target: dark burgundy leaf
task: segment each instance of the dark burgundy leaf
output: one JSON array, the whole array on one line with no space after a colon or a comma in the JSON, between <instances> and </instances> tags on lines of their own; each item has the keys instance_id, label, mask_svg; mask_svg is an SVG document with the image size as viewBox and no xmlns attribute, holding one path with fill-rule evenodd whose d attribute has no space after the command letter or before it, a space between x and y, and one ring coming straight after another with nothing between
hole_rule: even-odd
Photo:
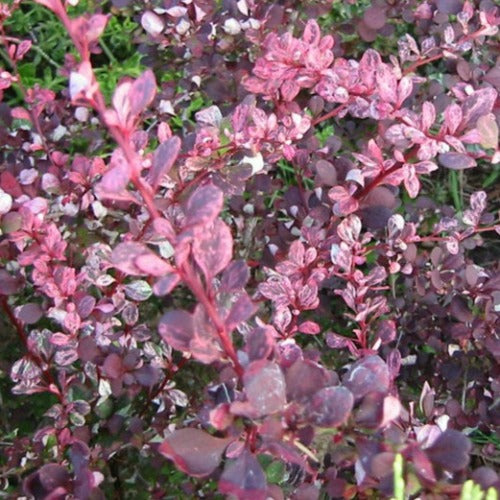
<instances>
[{"instance_id":1,"label":"dark burgundy leaf","mask_svg":"<svg viewBox=\"0 0 500 500\"><path fill-rule=\"evenodd\" d=\"M107 356L105 360L102 368L104 374L108 377L112 379L116 379L122 376L124 369L122 362L122 358L118 354L112 353Z\"/></svg>"},{"instance_id":2,"label":"dark burgundy leaf","mask_svg":"<svg viewBox=\"0 0 500 500\"><path fill-rule=\"evenodd\" d=\"M286 376L287 398L291 400L299 400L306 397L309 397L319 389L323 388L328 382L328 376L324 369L312 361L298 359L286 372Z\"/></svg>"},{"instance_id":3,"label":"dark burgundy leaf","mask_svg":"<svg viewBox=\"0 0 500 500\"><path fill-rule=\"evenodd\" d=\"M208 280L210 280L226 267L232 258L233 250L233 241L230 229L222 220L215 220L212 226L201 232L196 235L193 245L193 256Z\"/></svg>"},{"instance_id":4,"label":"dark burgundy leaf","mask_svg":"<svg viewBox=\"0 0 500 500\"><path fill-rule=\"evenodd\" d=\"M171 459L180 470L194 477L204 477L209 475L219 466L223 451L234 438L216 438L201 430L197 429L186 428L184 429L176 430L165 439L159 448L159 452L169 459Z\"/></svg>"},{"instance_id":5,"label":"dark burgundy leaf","mask_svg":"<svg viewBox=\"0 0 500 500\"><path fill-rule=\"evenodd\" d=\"M36 499L42 499L47 498L52 494L59 493L56 498L64 498L70 490L70 475L66 468L57 464L50 463L42 466L39 470L32 473L24 480L23 485L24 492L28 495L32 496Z\"/></svg>"},{"instance_id":6,"label":"dark burgundy leaf","mask_svg":"<svg viewBox=\"0 0 500 500\"><path fill-rule=\"evenodd\" d=\"M449 471L455 472L464 469L469 463L470 457L469 455L472 448L471 442L465 434L456 430L450 429L443 432L434 442L431 447L425 450L428 456L432 462Z\"/></svg>"},{"instance_id":7,"label":"dark burgundy leaf","mask_svg":"<svg viewBox=\"0 0 500 500\"><path fill-rule=\"evenodd\" d=\"M158 328L160 334L164 341L170 345L175 349L188 352L190 348L190 344L194 333L194 327L192 315L183 310L174 310L166 313L160 320Z\"/></svg>"},{"instance_id":8,"label":"dark burgundy leaf","mask_svg":"<svg viewBox=\"0 0 500 500\"><path fill-rule=\"evenodd\" d=\"M346 387L351 391L357 400L360 399L370 392L380 392L384 393L388 391L390 386L390 378L388 366L379 356L374 355L370 355L354 363L348 372L344 377L343 382Z\"/></svg>"},{"instance_id":9,"label":"dark burgundy leaf","mask_svg":"<svg viewBox=\"0 0 500 500\"><path fill-rule=\"evenodd\" d=\"M315 393L306 409L309 421L320 427L337 427L346 421L352 410L354 402L354 398L352 394L347 388L340 386L334 387L327 387L320 390Z\"/></svg>"},{"instance_id":10,"label":"dark burgundy leaf","mask_svg":"<svg viewBox=\"0 0 500 500\"><path fill-rule=\"evenodd\" d=\"M214 221L222 209L223 203L223 193L219 188L213 185L207 185L198 189L192 194L187 203L185 213L187 218L185 223L188 225L193 225L197 224L202 225L208 224Z\"/></svg>"},{"instance_id":11,"label":"dark burgundy leaf","mask_svg":"<svg viewBox=\"0 0 500 500\"><path fill-rule=\"evenodd\" d=\"M476 161L468 155L460 153L454 152L439 154L438 158L441 165L447 168L455 170L461 170L471 168L476 166Z\"/></svg>"},{"instance_id":12,"label":"dark burgundy leaf","mask_svg":"<svg viewBox=\"0 0 500 500\"><path fill-rule=\"evenodd\" d=\"M245 371L243 378L245 393L250 404L259 416L269 415L283 409L286 402L286 390L285 379L279 366L273 362L264 360L262 361L256 361L250 364Z\"/></svg>"},{"instance_id":13,"label":"dark burgundy leaf","mask_svg":"<svg viewBox=\"0 0 500 500\"><path fill-rule=\"evenodd\" d=\"M149 181L155 191L158 186L164 176L168 174L174 163L179 153L181 146L181 141L178 137L174 136L159 145L153 156L153 161L151 169L149 173Z\"/></svg>"},{"instance_id":14,"label":"dark burgundy leaf","mask_svg":"<svg viewBox=\"0 0 500 500\"><path fill-rule=\"evenodd\" d=\"M241 455L234 461L227 463L223 473L219 481L219 492L229 495L233 495L240 500L266 500L267 496L267 484L265 475L260 464L254 455L245 449Z\"/></svg>"}]
</instances>

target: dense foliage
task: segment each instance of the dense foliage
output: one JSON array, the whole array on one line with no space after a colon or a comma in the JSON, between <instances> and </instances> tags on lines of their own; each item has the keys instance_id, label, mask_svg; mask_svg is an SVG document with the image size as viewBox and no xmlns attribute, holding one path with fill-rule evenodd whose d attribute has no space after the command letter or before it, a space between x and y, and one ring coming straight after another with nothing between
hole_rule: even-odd
<instances>
[{"instance_id":1,"label":"dense foliage","mask_svg":"<svg viewBox=\"0 0 500 500\"><path fill-rule=\"evenodd\" d=\"M491 0L363 1L305 0L111 0L14 0L0 3L0 35L4 67L0 75L0 172L1 438L0 473L3 494L41 499L230 497L239 499L400 498L496 498L500 414L498 217L499 123L498 9Z\"/></svg>"}]
</instances>

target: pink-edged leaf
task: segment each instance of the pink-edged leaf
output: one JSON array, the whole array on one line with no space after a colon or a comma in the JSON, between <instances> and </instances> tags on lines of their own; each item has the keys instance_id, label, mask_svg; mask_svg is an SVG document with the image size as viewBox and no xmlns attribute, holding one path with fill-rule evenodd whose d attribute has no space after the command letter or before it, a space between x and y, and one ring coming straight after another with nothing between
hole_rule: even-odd
<instances>
[{"instance_id":1,"label":"pink-edged leaf","mask_svg":"<svg viewBox=\"0 0 500 500\"><path fill-rule=\"evenodd\" d=\"M138 115L146 109L150 105L156 94L156 82L155 77L152 71L148 69L138 78L133 82L129 90L128 98L130 103L131 111L133 115Z\"/></svg>"},{"instance_id":2,"label":"pink-edged leaf","mask_svg":"<svg viewBox=\"0 0 500 500\"><path fill-rule=\"evenodd\" d=\"M321 36L321 32L318 23L314 20L310 19L307 23L302 38L305 43L312 45L316 45L319 43Z\"/></svg>"},{"instance_id":3,"label":"pink-edged leaf","mask_svg":"<svg viewBox=\"0 0 500 500\"><path fill-rule=\"evenodd\" d=\"M135 276L145 274L135 265L135 260L138 256L152 253L144 244L133 242L125 242L117 245L111 255L111 262L113 266L126 274Z\"/></svg>"},{"instance_id":4,"label":"pink-edged leaf","mask_svg":"<svg viewBox=\"0 0 500 500\"><path fill-rule=\"evenodd\" d=\"M178 469L194 477L204 477L209 475L219 466L223 451L234 438L216 438L201 430L197 429L186 428L175 431L167 437L159 447L159 452L167 458L173 461Z\"/></svg>"},{"instance_id":5,"label":"pink-edged leaf","mask_svg":"<svg viewBox=\"0 0 500 500\"><path fill-rule=\"evenodd\" d=\"M307 417L310 422L319 427L337 427L346 421L352 410L354 403L354 398L352 393L346 387L338 386L333 387L326 387L320 390L315 393L307 407Z\"/></svg>"},{"instance_id":6,"label":"pink-edged leaf","mask_svg":"<svg viewBox=\"0 0 500 500\"><path fill-rule=\"evenodd\" d=\"M262 416L271 414L282 410L286 403L286 391L285 378L280 368L276 363L265 360L252 362L246 369L243 377L243 381L246 395L250 404L255 411L257 416Z\"/></svg>"},{"instance_id":7,"label":"pink-edged leaf","mask_svg":"<svg viewBox=\"0 0 500 500\"><path fill-rule=\"evenodd\" d=\"M206 313L204 307L199 304L195 309L193 315L193 319L194 335L190 343L189 349L193 356L199 361L205 364L209 364L215 361L219 361L224 358L224 352L220 344L219 336L212 322Z\"/></svg>"},{"instance_id":8,"label":"pink-edged leaf","mask_svg":"<svg viewBox=\"0 0 500 500\"><path fill-rule=\"evenodd\" d=\"M291 80L287 80L280 86L281 93L283 100L291 102L297 96L300 91L300 87L295 81Z\"/></svg>"},{"instance_id":9,"label":"pink-edged leaf","mask_svg":"<svg viewBox=\"0 0 500 500\"><path fill-rule=\"evenodd\" d=\"M412 78L408 76L404 76L400 81L398 87L398 95L397 104L400 108L403 103L411 94L413 90L413 82Z\"/></svg>"},{"instance_id":10,"label":"pink-edged leaf","mask_svg":"<svg viewBox=\"0 0 500 500\"><path fill-rule=\"evenodd\" d=\"M382 100L391 103L396 103L398 98L398 91L397 93L398 84L394 69L390 66L383 63L378 65L376 73L376 81L379 94Z\"/></svg>"},{"instance_id":11,"label":"pink-edged leaf","mask_svg":"<svg viewBox=\"0 0 500 500\"><path fill-rule=\"evenodd\" d=\"M476 161L468 155L460 153L452 152L444 153L438 156L439 162L444 167L454 170L462 170L474 167L476 166Z\"/></svg>"},{"instance_id":12,"label":"pink-edged leaf","mask_svg":"<svg viewBox=\"0 0 500 500\"><path fill-rule=\"evenodd\" d=\"M144 275L162 276L172 271L172 267L143 244L135 242L124 242L116 246L111 255L111 262L113 266L126 274L135 276Z\"/></svg>"},{"instance_id":13,"label":"pink-edged leaf","mask_svg":"<svg viewBox=\"0 0 500 500\"><path fill-rule=\"evenodd\" d=\"M420 189L420 182L416 173L415 169L412 165L406 164L403 166L404 178L404 184L406 189L408 193L411 198L415 198L418 194Z\"/></svg>"},{"instance_id":14,"label":"pink-edged leaf","mask_svg":"<svg viewBox=\"0 0 500 500\"><path fill-rule=\"evenodd\" d=\"M179 153L181 146L181 141L178 137L174 136L160 144L154 153L152 166L149 175L149 181L155 191L165 175L167 175L174 163Z\"/></svg>"},{"instance_id":15,"label":"pink-edged leaf","mask_svg":"<svg viewBox=\"0 0 500 500\"><path fill-rule=\"evenodd\" d=\"M435 108L433 104L429 102L424 102L422 108L422 114L421 118L422 124L422 130L425 132L429 130L435 122L436 116Z\"/></svg>"},{"instance_id":16,"label":"pink-edged leaf","mask_svg":"<svg viewBox=\"0 0 500 500\"><path fill-rule=\"evenodd\" d=\"M109 169L103 176L98 185L99 189L105 193L120 193L125 190L130 180L130 167L120 148L116 149L113 153Z\"/></svg>"},{"instance_id":17,"label":"pink-edged leaf","mask_svg":"<svg viewBox=\"0 0 500 500\"><path fill-rule=\"evenodd\" d=\"M175 349L185 352L189 352L191 341L194 335L194 327L193 316L187 312L182 310L172 310L163 315L159 322L158 330L163 340L173 347Z\"/></svg>"},{"instance_id":18,"label":"pink-edged leaf","mask_svg":"<svg viewBox=\"0 0 500 500\"><path fill-rule=\"evenodd\" d=\"M306 321L301 323L298 327L298 331L302 333L311 335L315 335L319 334L321 330L319 325L316 322L312 321Z\"/></svg>"},{"instance_id":19,"label":"pink-edged leaf","mask_svg":"<svg viewBox=\"0 0 500 500\"><path fill-rule=\"evenodd\" d=\"M348 373L344 376L343 383L353 394L357 401L370 392L388 392L390 385L390 378L388 366L378 355L371 355L361 359L352 365Z\"/></svg>"},{"instance_id":20,"label":"pink-edged leaf","mask_svg":"<svg viewBox=\"0 0 500 500\"><path fill-rule=\"evenodd\" d=\"M243 452L235 461L229 462L225 465L224 471L219 481L218 486L219 492L243 500L265 500L268 498L266 476L257 458L246 449Z\"/></svg>"},{"instance_id":21,"label":"pink-edged leaf","mask_svg":"<svg viewBox=\"0 0 500 500\"><path fill-rule=\"evenodd\" d=\"M461 124L461 128L465 128L467 126L474 126L481 116L489 114L492 110L498 94L496 90L492 87L488 87L477 90L463 101L462 106L463 119Z\"/></svg>"},{"instance_id":22,"label":"pink-edged leaf","mask_svg":"<svg viewBox=\"0 0 500 500\"><path fill-rule=\"evenodd\" d=\"M353 245L359 238L362 227L362 223L360 219L357 215L350 215L339 224L337 228L337 233L339 237L349 245Z\"/></svg>"},{"instance_id":23,"label":"pink-edged leaf","mask_svg":"<svg viewBox=\"0 0 500 500\"><path fill-rule=\"evenodd\" d=\"M197 263L202 270L208 280L214 277L228 265L231 260L233 252L233 241L230 229L222 220L216 220L211 227L196 235L193 245L193 255Z\"/></svg>"},{"instance_id":24,"label":"pink-edged leaf","mask_svg":"<svg viewBox=\"0 0 500 500\"><path fill-rule=\"evenodd\" d=\"M202 225L207 224L215 220L222 209L223 203L223 193L219 188L213 185L207 185L196 190L190 197L186 205L185 213L186 215L186 225L193 225L198 224Z\"/></svg>"},{"instance_id":25,"label":"pink-edged leaf","mask_svg":"<svg viewBox=\"0 0 500 500\"><path fill-rule=\"evenodd\" d=\"M90 43L97 41L103 32L107 24L109 17L108 15L100 14L93 14L87 22L84 33L87 40Z\"/></svg>"},{"instance_id":26,"label":"pink-edged leaf","mask_svg":"<svg viewBox=\"0 0 500 500\"><path fill-rule=\"evenodd\" d=\"M160 277L172 272L173 270L172 266L166 262L160 257L152 252L140 255L136 257L135 262L136 267L144 274L153 276Z\"/></svg>"},{"instance_id":27,"label":"pink-edged leaf","mask_svg":"<svg viewBox=\"0 0 500 500\"><path fill-rule=\"evenodd\" d=\"M233 330L236 326L245 321L246 321L255 314L258 308L257 307L246 292L243 292L232 306L230 311L225 321L226 326L229 331Z\"/></svg>"},{"instance_id":28,"label":"pink-edged leaf","mask_svg":"<svg viewBox=\"0 0 500 500\"><path fill-rule=\"evenodd\" d=\"M453 103L446 108L444 112L444 125L447 127L449 134L454 134L460 125L463 116L461 107L457 104Z\"/></svg>"},{"instance_id":29,"label":"pink-edged leaf","mask_svg":"<svg viewBox=\"0 0 500 500\"><path fill-rule=\"evenodd\" d=\"M361 80L365 84L368 89L372 89L375 87L376 79L376 75L377 69L382 63L379 53L372 49L367 49L364 53L360 61L359 68L359 72Z\"/></svg>"}]
</instances>

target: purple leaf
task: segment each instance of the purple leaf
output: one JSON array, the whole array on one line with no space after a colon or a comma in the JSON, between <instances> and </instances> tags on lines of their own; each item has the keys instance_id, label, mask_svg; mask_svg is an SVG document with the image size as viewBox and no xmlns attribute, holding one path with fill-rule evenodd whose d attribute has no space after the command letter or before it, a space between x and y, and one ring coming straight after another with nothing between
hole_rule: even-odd
<instances>
[{"instance_id":1,"label":"purple leaf","mask_svg":"<svg viewBox=\"0 0 500 500\"><path fill-rule=\"evenodd\" d=\"M244 288L250 276L249 268L244 260L236 260L238 261L233 261L227 266L222 275L220 290L226 293L238 291Z\"/></svg>"},{"instance_id":2,"label":"purple leaf","mask_svg":"<svg viewBox=\"0 0 500 500\"><path fill-rule=\"evenodd\" d=\"M102 369L105 375L112 379L117 379L121 377L124 371L124 369L121 357L115 353L110 353L106 358L103 364Z\"/></svg>"},{"instance_id":3,"label":"purple leaf","mask_svg":"<svg viewBox=\"0 0 500 500\"><path fill-rule=\"evenodd\" d=\"M455 472L464 469L468 464L470 460L469 454L472 448L472 444L466 435L456 430L450 429L442 433L431 446L425 450L431 461L436 464L449 471Z\"/></svg>"},{"instance_id":4,"label":"purple leaf","mask_svg":"<svg viewBox=\"0 0 500 500\"><path fill-rule=\"evenodd\" d=\"M213 185L207 185L196 190L190 197L186 205L185 216L186 214L186 225L196 225L194 224L205 225L214 221L222 209L223 203L223 193L219 188Z\"/></svg>"},{"instance_id":5,"label":"purple leaf","mask_svg":"<svg viewBox=\"0 0 500 500\"><path fill-rule=\"evenodd\" d=\"M228 437L223 439L214 437L204 431L197 429L186 428L184 429L176 430L163 441L159 448L159 452L167 458L172 460L180 470L194 477L205 477L212 473L218 466L221 460L222 453L228 445L233 439Z\"/></svg>"},{"instance_id":6,"label":"purple leaf","mask_svg":"<svg viewBox=\"0 0 500 500\"><path fill-rule=\"evenodd\" d=\"M14 295L22 289L23 281L20 277L13 276L4 269L0 269L0 295Z\"/></svg>"},{"instance_id":7,"label":"purple leaf","mask_svg":"<svg viewBox=\"0 0 500 500\"><path fill-rule=\"evenodd\" d=\"M378 356L374 355L370 355L354 363L348 372L344 377L343 382L346 387L351 391L357 400L361 399L367 394L371 392L380 392L384 393L388 391L390 386L390 379L389 370L385 362Z\"/></svg>"},{"instance_id":8,"label":"purple leaf","mask_svg":"<svg viewBox=\"0 0 500 500\"><path fill-rule=\"evenodd\" d=\"M163 296L167 295L179 284L180 280L179 275L175 272L171 272L166 275L159 278L153 286L153 293L158 296Z\"/></svg>"},{"instance_id":9,"label":"purple leaf","mask_svg":"<svg viewBox=\"0 0 500 500\"><path fill-rule=\"evenodd\" d=\"M166 313L160 320L158 329L162 339L175 349L189 353L190 343L193 337L194 327L192 315L182 310L174 310Z\"/></svg>"},{"instance_id":10,"label":"purple leaf","mask_svg":"<svg viewBox=\"0 0 500 500\"><path fill-rule=\"evenodd\" d=\"M202 232L200 231L196 236L193 245L193 255L197 263L204 273L207 280L209 281L227 266L232 258L233 248L233 241L230 229L222 220L215 220L211 228L208 228Z\"/></svg>"},{"instance_id":11,"label":"purple leaf","mask_svg":"<svg viewBox=\"0 0 500 500\"><path fill-rule=\"evenodd\" d=\"M134 115L138 115L145 110L147 106L151 103L156 93L156 82L155 77L152 71L148 69L138 78L133 82L128 93L128 97L130 104L131 113Z\"/></svg>"},{"instance_id":12,"label":"purple leaf","mask_svg":"<svg viewBox=\"0 0 500 500\"><path fill-rule=\"evenodd\" d=\"M228 331L233 330L236 326L245 321L255 314L258 308L250 298L246 292L243 292L232 306L230 311L228 315L225 320L225 323Z\"/></svg>"},{"instance_id":13,"label":"purple leaf","mask_svg":"<svg viewBox=\"0 0 500 500\"><path fill-rule=\"evenodd\" d=\"M267 492L267 484L264 472L256 457L246 449L235 461L226 463L224 471L219 481L219 492L229 495L233 495L240 500L264 500L268 497Z\"/></svg>"},{"instance_id":14,"label":"purple leaf","mask_svg":"<svg viewBox=\"0 0 500 500\"><path fill-rule=\"evenodd\" d=\"M447 168L455 170L461 170L471 168L476 166L476 161L468 155L460 153L454 152L449 152L447 153L440 154L438 158L441 165Z\"/></svg>"},{"instance_id":15,"label":"purple leaf","mask_svg":"<svg viewBox=\"0 0 500 500\"><path fill-rule=\"evenodd\" d=\"M174 163L179 153L181 146L181 141L178 137L174 136L159 145L154 154L152 165L149 175L149 181L155 191L163 178L163 177L168 174Z\"/></svg>"},{"instance_id":16,"label":"purple leaf","mask_svg":"<svg viewBox=\"0 0 500 500\"><path fill-rule=\"evenodd\" d=\"M250 361L253 361L266 359L273 350L275 343L275 341L272 335L272 330L268 328L254 328L246 337L245 350L247 353Z\"/></svg>"},{"instance_id":17,"label":"purple leaf","mask_svg":"<svg viewBox=\"0 0 500 500\"><path fill-rule=\"evenodd\" d=\"M29 475L23 482L23 487L24 493L34 498L40 499L51 498L65 498L71 487L71 480L70 475L66 468L58 464L50 463L43 466L38 470Z\"/></svg>"},{"instance_id":18,"label":"purple leaf","mask_svg":"<svg viewBox=\"0 0 500 500\"><path fill-rule=\"evenodd\" d=\"M285 379L279 366L273 362L264 360L251 363L247 368L244 375L243 380L246 395L250 404L259 416L269 415L283 409L286 402L286 392Z\"/></svg>"},{"instance_id":19,"label":"purple leaf","mask_svg":"<svg viewBox=\"0 0 500 500\"><path fill-rule=\"evenodd\" d=\"M326 371L316 363L308 360L304 360L298 359L286 372L286 376L287 398L291 400L299 400L303 398L309 397L316 391L328 384L328 377Z\"/></svg>"},{"instance_id":20,"label":"purple leaf","mask_svg":"<svg viewBox=\"0 0 500 500\"><path fill-rule=\"evenodd\" d=\"M462 118L461 129L462 129L469 125L471 126L475 126L477 121L481 116L486 115L491 112L495 103L497 96L497 91L490 87L477 90L463 101L462 106L463 120Z\"/></svg>"},{"instance_id":21,"label":"purple leaf","mask_svg":"<svg viewBox=\"0 0 500 500\"><path fill-rule=\"evenodd\" d=\"M327 387L316 392L312 398L310 403L307 407L307 415L310 422L320 427L337 427L346 421L352 410L354 402L353 394L346 388L341 386Z\"/></svg>"},{"instance_id":22,"label":"purple leaf","mask_svg":"<svg viewBox=\"0 0 500 500\"><path fill-rule=\"evenodd\" d=\"M15 314L17 318L26 324L33 324L37 322L41 318L43 314L43 310L41 308L39 304L33 303L30 303L20 306L15 309Z\"/></svg>"}]
</instances>

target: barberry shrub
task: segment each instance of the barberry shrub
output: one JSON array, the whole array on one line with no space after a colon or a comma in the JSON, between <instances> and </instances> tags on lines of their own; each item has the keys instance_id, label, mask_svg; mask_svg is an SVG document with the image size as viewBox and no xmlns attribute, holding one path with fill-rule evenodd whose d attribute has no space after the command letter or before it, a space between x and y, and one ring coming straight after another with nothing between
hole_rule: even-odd
<instances>
[{"instance_id":1,"label":"barberry shrub","mask_svg":"<svg viewBox=\"0 0 500 500\"><path fill-rule=\"evenodd\" d=\"M0 168L0 300L2 311L2 484L5 492L41 499L228 497L242 499L390 498L394 493L394 461L398 456L398 495L459 499L464 482L472 480L492 497L499 485L497 426L500 422L499 322L498 215L493 212L499 174L498 125L497 7L490 0L363 1L167 0L163 2L50 0L0 2L2 54L5 65L0 76L1 163ZM70 47L61 60L16 31L31 12L61 28ZM107 76L121 61L113 43L131 43L142 56L109 93ZM44 81L44 65L55 65L61 85ZM129 26L129 40L122 41L115 26Z\"/></svg>"}]
</instances>

